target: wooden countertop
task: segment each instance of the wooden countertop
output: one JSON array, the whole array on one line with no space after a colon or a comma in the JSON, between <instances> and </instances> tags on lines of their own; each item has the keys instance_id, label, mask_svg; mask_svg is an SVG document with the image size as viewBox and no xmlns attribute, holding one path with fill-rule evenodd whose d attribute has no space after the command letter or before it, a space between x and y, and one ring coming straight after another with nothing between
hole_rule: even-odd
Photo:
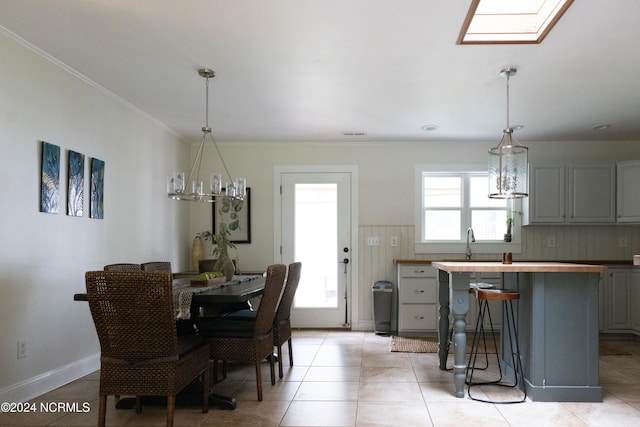
<instances>
[{"instance_id":1,"label":"wooden countertop","mask_svg":"<svg viewBox=\"0 0 640 427\"><path fill-rule=\"evenodd\" d=\"M604 273L607 271L607 267L603 265L583 264L556 262L514 262L511 264L504 264L500 262L466 261L434 261L430 264L435 268L450 272L564 272L568 273L575 272Z\"/></svg>"}]
</instances>

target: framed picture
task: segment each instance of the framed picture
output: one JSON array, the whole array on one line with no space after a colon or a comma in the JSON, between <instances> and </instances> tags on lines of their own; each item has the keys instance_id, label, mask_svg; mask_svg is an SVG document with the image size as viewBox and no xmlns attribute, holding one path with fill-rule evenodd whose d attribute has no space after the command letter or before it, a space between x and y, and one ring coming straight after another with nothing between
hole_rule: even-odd
<instances>
[{"instance_id":1,"label":"framed picture","mask_svg":"<svg viewBox=\"0 0 640 427\"><path fill-rule=\"evenodd\" d=\"M68 180L67 203L67 214L70 216L83 216L84 194L84 170L85 158L84 154L69 150L68 155Z\"/></svg>"},{"instance_id":2,"label":"framed picture","mask_svg":"<svg viewBox=\"0 0 640 427\"><path fill-rule=\"evenodd\" d=\"M247 187L245 199L238 205L238 209L235 213L237 216L238 223L236 229L230 229L230 241L233 243L251 243L250 199L251 189ZM225 213L221 215L218 211L219 207L219 203L215 202L212 205L213 230L215 235L219 230L219 224L223 222L228 225L237 220L231 217L234 212Z\"/></svg>"},{"instance_id":3,"label":"framed picture","mask_svg":"<svg viewBox=\"0 0 640 427\"><path fill-rule=\"evenodd\" d=\"M104 219L104 184L105 162L96 158L92 158L91 167L90 198L90 218L100 219Z\"/></svg>"},{"instance_id":4,"label":"framed picture","mask_svg":"<svg viewBox=\"0 0 640 427\"><path fill-rule=\"evenodd\" d=\"M52 144L42 141L41 181L41 186L40 209L41 212L58 214L59 211L60 159L60 146Z\"/></svg>"}]
</instances>

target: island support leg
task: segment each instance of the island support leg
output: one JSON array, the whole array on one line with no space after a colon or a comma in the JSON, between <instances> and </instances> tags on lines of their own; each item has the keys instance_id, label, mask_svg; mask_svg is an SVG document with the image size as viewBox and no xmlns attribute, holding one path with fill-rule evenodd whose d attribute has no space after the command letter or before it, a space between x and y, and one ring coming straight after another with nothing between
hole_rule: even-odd
<instances>
[{"instance_id":1,"label":"island support leg","mask_svg":"<svg viewBox=\"0 0 640 427\"><path fill-rule=\"evenodd\" d=\"M470 273L450 273L450 287L451 291L450 300L451 310L453 317L453 335L454 357L454 364L453 368L455 391L455 395L460 398L464 397L464 387L466 376L466 363L465 359L466 343L466 316L469 306L469 297Z\"/></svg>"},{"instance_id":2,"label":"island support leg","mask_svg":"<svg viewBox=\"0 0 640 427\"><path fill-rule=\"evenodd\" d=\"M438 332L438 344L439 368L442 370L446 370L449 347L449 316L450 312L449 287L449 274L439 269L437 273L439 311Z\"/></svg>"}]
</instances>

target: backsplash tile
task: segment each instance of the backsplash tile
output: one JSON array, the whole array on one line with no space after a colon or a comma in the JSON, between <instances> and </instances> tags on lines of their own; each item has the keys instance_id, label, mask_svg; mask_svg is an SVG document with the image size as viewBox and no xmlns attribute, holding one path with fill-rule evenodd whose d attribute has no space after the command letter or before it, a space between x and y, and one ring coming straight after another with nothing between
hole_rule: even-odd
<instances>
[{"instance_id":1,"label":"backsplash tile","mask_svg":"<svg viewBox=\"0 0 640 427\"><path fill-rule=\"evenodd\" d=\"M522 228L522 253L513 255L514 260L565 261L569 260L588 261L605 261L622 260L632 262L634 254L640 254L640 225L607 225L605 226L528 226ZM396 271L393 259L462 259L465 255L460 253L422 254L414 254L414 225L360 225L359 230L359 299L358 303L359 321L366 322L372 321L372 306L371 287L375 281L386 280L396 283ZM501 254L474 254L475 260L501 260ZM376 237L380 240L378 246L368 246L368 237ZM556 246L552 248L548 247L548 237L554 237ZM626 238L627 247L619 247L620 237ZM397 241L397 246L391 246L392 237Z\"/></svg>"}]
</instances>

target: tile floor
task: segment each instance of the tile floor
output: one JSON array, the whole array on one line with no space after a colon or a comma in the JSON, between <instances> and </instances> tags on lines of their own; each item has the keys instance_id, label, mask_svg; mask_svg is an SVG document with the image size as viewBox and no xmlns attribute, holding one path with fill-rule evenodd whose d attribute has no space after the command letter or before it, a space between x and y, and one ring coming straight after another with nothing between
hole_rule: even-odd
<instances>
[{"instance_id":1,"label":"tile floor","mask_svg":"<svg viewBox=\"0 0 640 427\"><path fill-rule=\"evenodd\" d=\"M369 332L305 331L294 333L294 367L290 369L285 356L285 377L273 386L269 384L268 363L264 363L264 402L257 402L253 367L244 365L230 366L228 377L215 386L214 392L237 397L237 408L232 411L212 407L207 415L197 407L177 407L175 417L175 426L404 426L627 426L640 425L640 342L627 342L633 356L600 356L600 377L604 392L604 401L600 403L555 403L527 402L514 405L495 405L453 397L452 373L438 370L437 354L389 353L389 339ZM33 402L89 402L90 411L85 413L66 413L0 414L0 426L95 426L97 419L98 374L94 373L37 398ZM107 413L107 424L111 426L164 426L165 408L145 406L142 414L137 415L134 410L117 410L110 396Z\"/></svg>"}]
</instances>

